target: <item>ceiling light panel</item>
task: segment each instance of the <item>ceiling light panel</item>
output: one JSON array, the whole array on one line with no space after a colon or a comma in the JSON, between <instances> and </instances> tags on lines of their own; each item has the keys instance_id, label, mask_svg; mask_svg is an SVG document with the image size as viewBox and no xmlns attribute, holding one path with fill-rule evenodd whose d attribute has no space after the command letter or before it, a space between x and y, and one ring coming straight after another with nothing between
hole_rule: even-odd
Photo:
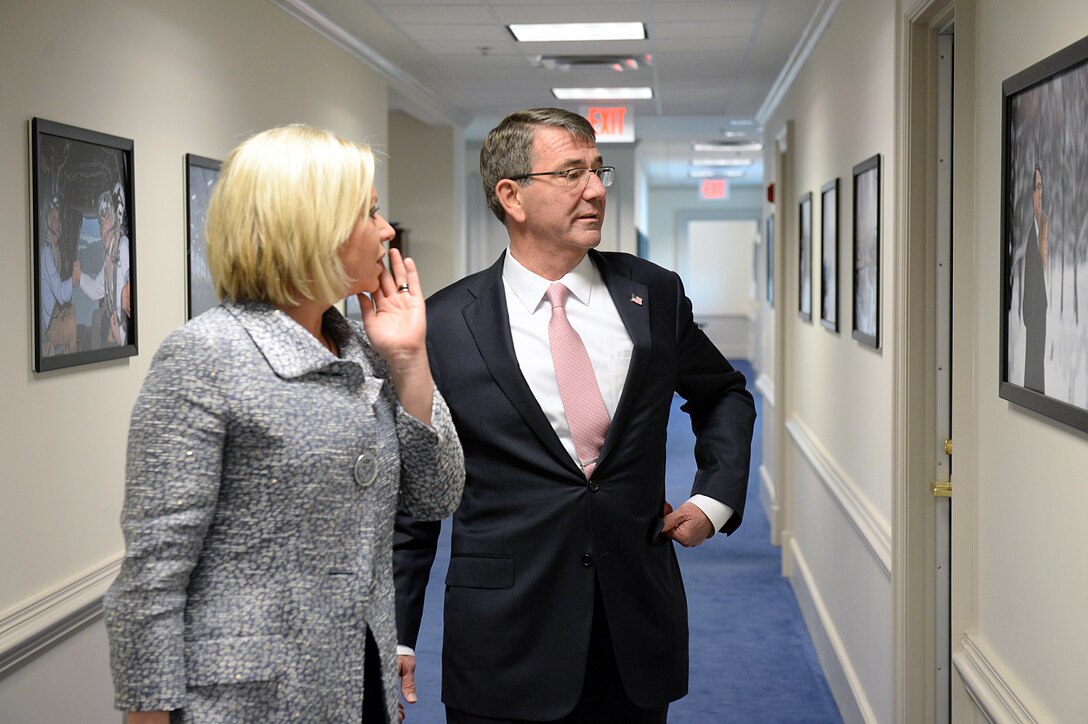
<instances>
[{"instance_id":1,"label":"ceiling light panel","mask_svg":"<svg viewBox=\"0 0 1088 724\"><path fill-rule=\"evenodd\" d=\"M646 28L642 22L618 22L616 23L570 23L548 24L511 24L507 26L510 31L518 42L577 42L623 40L646 40Z\"/></svg>"},{"instance_id":2,"label":"ceiling light panel","mask_svg":"<svg viewBox=\"0 0 1088 724\"><path fill-rule=\"evenodd\" d=\"M585 99L608 100L630 100L653 99L653 93L651 87L619 87L583 88L571 87L561 88L552 88L553 95L559 100L580 100Z\"/></svg>"}]
</instances>

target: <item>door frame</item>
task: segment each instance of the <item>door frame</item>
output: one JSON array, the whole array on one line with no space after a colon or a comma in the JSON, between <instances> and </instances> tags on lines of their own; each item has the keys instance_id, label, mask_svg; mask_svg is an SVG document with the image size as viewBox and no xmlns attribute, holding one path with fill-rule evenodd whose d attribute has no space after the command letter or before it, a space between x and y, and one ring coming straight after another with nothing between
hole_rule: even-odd
<instances>
[{"instance_id":1,"label":"door frame","mask_svg":"<svg viewBox=\"0 0 1088 724\"><path fill-rule=\"evenodd\" d=\"M930 721L934 712L936 688L931 669L936 658L935 535L937 519L932 488L937 452L934 447L936 404L936 246L935 229L937 190L937 48L939 32L955 19L957 56L964 60L955 65L955 111L953 125L953 236L956 240L953 264L953 298L972 298L976 284L967 272L972 265L955 261L974 254L973 192L962 180L970 178L974 157L973 119L975 115L973 57L974 0L919 0L904 3L898 30L895 196L894 294L891 319L894 390L893 401L893 664L895 721ZM962 332L953 339L952 425L956 433L956 481L952 536L952 638L968 628L973 592L970 575L972 518L963 511L974 511L967 482L972 476L971 456L977 448L969 422L958 420L972 390L970 379L963 376L973 353L973 324L968 305L953 305L953 326ZM953 721L965 694L952 677Z\"/></svg>"}]
</instances>

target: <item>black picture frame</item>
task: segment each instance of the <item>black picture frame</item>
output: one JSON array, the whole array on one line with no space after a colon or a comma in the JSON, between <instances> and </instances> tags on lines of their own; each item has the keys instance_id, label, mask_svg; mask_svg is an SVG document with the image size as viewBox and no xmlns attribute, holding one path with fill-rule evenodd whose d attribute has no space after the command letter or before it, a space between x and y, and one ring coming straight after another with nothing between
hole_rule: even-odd
<instances>
[{"instance_id":1,"label":"black picture frame","mask_svg":"<svg viewBox=\"0 0 1088 724\"><path fill-rule=\"evenodd\" d=\"M29 128L31 154L33 293L33 363L35 372L43 372L138 355L135 209L133 140L39 118L31 118Z\"/></svg>"},{"instance_id":2,"label":"black picture frame","mask_svg":"<svg viewBox=\"0 0 1088 724\"><path fill-rule=\"evenodd\" d=\"M852 227L853 231L852 254L852 277L853 289L852 338L866 346L880 350L881 298L882 187L882 159L879 153L852 167Z\"/></svg>"},{"instance_id":3,"label":"black picture frame","mask_svg":"<svg viewBox=\"0 0 1088 724\"><path fill-rule=\"evenodd\" d=\"M208 266L205 236L205 226L209 201L221 168L221 161L193 154L185 154L186 219L187 224L186 245L186 303L187 319L191 319L218 305L219 301Z\"/></svg>"},{"instance_id":4,"label":"black picture frame","mask_svg":"<svg viewBox=\"0 0 1088 724\"><path fill-rule=\"evenodd\" d=\"M821 186L821 274L820 319L821 325L830 331L837 333L839 329L839 298L838 289L839 267L839 178L835 179Z\"/></svg>"},{"instance_id":5,"label":"black picture frame","mask_svg":"<svg viewBox=\"0 0 1088 724\"><path fill-rule=\"evenodd\" d=\"M800 318L804 321L812 322L812 204L813 196L812 192L808 192L800 198L798 205L799 264L798 290L799 294L798 309Z\"/></svg>"},{"instance_id":6,"label":"black picture frame","mask_svg":"<svg viewBox=\"0 0 1088 724\"><path fill-rule=\"evenodd\" d=\"M1000 397L1077 430L1088 432L1088 193L1088 46L1088 36L1064 48L1005 80L1002 85L1000 336Z\"/></svg>"},{"instance_id":7,"label":"black picture frame","mask_svg":"<svg viewBox=\"0 0 1088 724\"><path fill-rule=\"evenodd\" d=\"M774 282L774 247L775 225L775 217L772 212L766 219L766 299L770 307L774 308L774 299L775 295Z\"/></svg>"}]
</instances>

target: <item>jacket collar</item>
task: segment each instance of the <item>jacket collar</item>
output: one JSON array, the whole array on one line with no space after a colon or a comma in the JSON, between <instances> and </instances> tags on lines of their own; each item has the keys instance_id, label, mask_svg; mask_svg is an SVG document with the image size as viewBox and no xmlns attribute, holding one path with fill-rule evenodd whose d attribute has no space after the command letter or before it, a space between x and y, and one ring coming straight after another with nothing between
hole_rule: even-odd
<instances>
[{"instance_id":1,"label":"jacket collar","mask_svg":"<svg viewBox=\"0 0 1088 724\"><path fill-rule=\"evenodd\" d=\"M335 356L305 329L284 312L267 303L246 301L240 302L226 301L223 305L240 323L277 376L284 378L295 378L316 372L336 374L344 372L347 366L369 366L367 351L352 332L349 324L335 308L325 311L322 326L340 347L343 358Z\"/></svg>"}]
</instances>

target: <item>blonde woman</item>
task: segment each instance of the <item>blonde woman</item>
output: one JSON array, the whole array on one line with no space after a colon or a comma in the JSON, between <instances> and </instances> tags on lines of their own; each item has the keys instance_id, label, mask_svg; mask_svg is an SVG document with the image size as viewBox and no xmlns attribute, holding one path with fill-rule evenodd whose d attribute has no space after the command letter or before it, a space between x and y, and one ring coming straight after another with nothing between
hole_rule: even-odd
<instances>
[{"instance_id":1,"label":"blonde woman","mask_svg":"<svg viewBox=\"0 0 1088 724\"><path fill-rule=\"evenodd\" d=\"M371 150L305 126L287 126L259 133L230 152L210 203L206 232L209 265L222 303L170 334L155 356L131 418L122 524L127 548L121 572L105 599L117 707L128 712L128 722L396 722L398 714L394 593L391 563L393 516L398 503L428 519L447 517L458 505L464 481L463 455L447 408L431 378L425 342L425 308L415 264L394 250L383 264L392 229L378 212ZM332 305L349 294L359 294L363 324L345 319Z\"/></svg>"}]
</instances>

